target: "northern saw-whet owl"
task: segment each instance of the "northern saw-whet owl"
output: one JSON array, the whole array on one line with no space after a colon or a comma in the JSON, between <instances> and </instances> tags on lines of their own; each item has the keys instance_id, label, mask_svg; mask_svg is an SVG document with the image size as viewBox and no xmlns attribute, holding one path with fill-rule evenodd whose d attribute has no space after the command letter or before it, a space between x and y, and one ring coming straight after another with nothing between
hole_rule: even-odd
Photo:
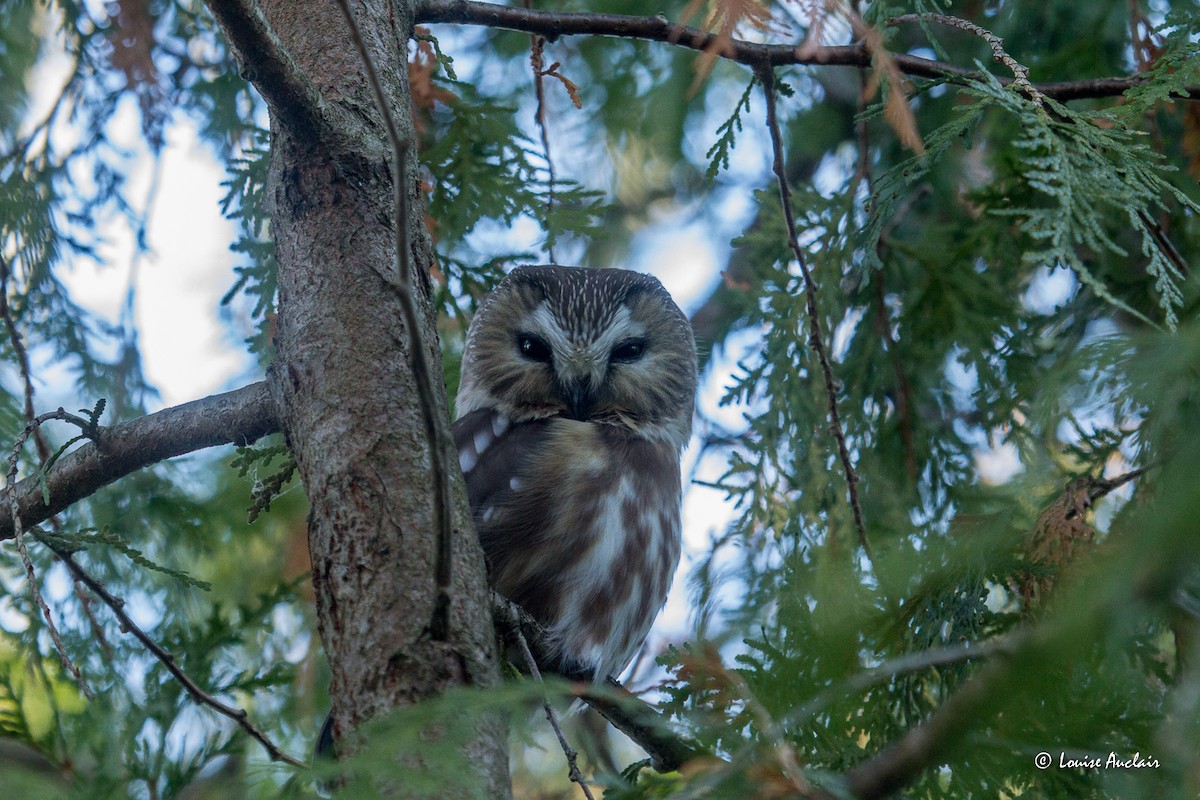
<instances>
[{"instance_id":1,"label":"northern saw-whet owl","mask_svg":"<svg viewBox=\"0 0 1200 800\"><path fill-rule=\"evenodd\" d=\"M660 283L651 276L624 270L531 265L513 270L486 299L468 330L453 434L493 588L528 611L548 632L552 657L561 671L592 670L598 681L622 671L641 645L665 599L679 559L681 534L680 454L690 435L697 380L696 350L690 323Z\"/></svg>"}]
</instances>

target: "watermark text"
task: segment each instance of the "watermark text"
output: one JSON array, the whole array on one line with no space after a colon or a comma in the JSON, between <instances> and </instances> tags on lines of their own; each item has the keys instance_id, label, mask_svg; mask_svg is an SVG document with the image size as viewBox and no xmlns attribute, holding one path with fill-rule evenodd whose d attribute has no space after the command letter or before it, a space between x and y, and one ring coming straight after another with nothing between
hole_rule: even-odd
<instances>
[{"instance_id":1,"label":"watermark text","mask_svg":"<svg viewBox=\"0 0 1200 800\"><path fill-rule=\"evenodd\" d=\"M1107 754L1083 754L1060 751L1056 754L1043 751L1034 756L1034 764L1038 769L1043 770L1053 767L1060 769L1078 769L1097 770L1120 769L1128 770L1135 769L1157 769L1161 765L1155 757L1136 752L1131 755L1119 754L1114 751Z\"/></svg>"}]
</instances>

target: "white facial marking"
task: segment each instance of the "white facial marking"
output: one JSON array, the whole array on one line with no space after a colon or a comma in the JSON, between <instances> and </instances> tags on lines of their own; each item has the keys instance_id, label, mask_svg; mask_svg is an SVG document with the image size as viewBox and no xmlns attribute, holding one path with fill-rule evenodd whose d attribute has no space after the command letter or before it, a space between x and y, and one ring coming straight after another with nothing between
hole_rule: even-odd
<instances>
[{"instance_id":1,"label":"white facial marking","mask_svg":"<svg viewBox=\"0 0 1200 800\"><path fill-rule=\"evenodd\" d=\"M620 342L626 339L644 336L646 332L644 326L632 319L630 309L626 306L620 306L608 327L599 333L591 344L589 349L595 352L595 357L603 360L606 364L613 348Z\"/></svg>"},{"instance_id":2,"label":"white facial marking","mask_svg":"<svg viewBox=\"0 0 1200 800\"><path fill-rule=\"evenodd\" d=\"M530 319L531 327L547 341L554 355L554 367L559 377L566 380L588 377L598 385L607 370L612 349L623 340L645 336L646 330L642 324L633 320L629 308L623 305L617 309L608 325L602 330L592 332L591 339L572 340L568 333L559 323L547 303L543 302L534 311Z\"/></svg>"}]
</instances>

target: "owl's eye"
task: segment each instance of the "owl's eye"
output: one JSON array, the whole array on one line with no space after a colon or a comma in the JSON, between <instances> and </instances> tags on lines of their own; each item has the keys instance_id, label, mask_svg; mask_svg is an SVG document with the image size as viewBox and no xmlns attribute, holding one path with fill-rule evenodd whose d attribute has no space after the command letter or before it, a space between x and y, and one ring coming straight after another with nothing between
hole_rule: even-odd
<instances>
[{"instance_id":1,"label":"owl's eye","mask_svg":"<svg viewBox=\"0 0 1200 800\"><path fill-rule=\"evenodd\" d=\"M548 344L540 337L534 334L524 333L518 335L518 346L522 355L531 360L548 364L552 362L552 353Z\"/></svg>"},{"instance_id":2,"label":"owl's eye","mask_svg":"<svg viewBox=\"0 0 1200 800\"><path fill-rule=\"evenodd\" d=\"M641 339L631 339L620 343L612 351L610 357L610 362L615 363L628 363L639 360L643 354L645 347L645 340Z\"/></svg>"}]
</instances>

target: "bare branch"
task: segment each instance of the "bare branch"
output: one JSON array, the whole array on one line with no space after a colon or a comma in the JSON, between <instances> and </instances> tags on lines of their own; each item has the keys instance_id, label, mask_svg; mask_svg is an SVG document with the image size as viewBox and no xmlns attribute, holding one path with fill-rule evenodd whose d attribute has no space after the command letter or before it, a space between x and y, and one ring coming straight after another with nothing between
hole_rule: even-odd
<instances>
[{"instance_id":1,"label":"bare branch","mask_svg":"<svg viewBox=\"0 0 1200 800\"><path fill-rule=\"evenodd\" d=\"M703 52L714 45L718 34L670 22L665 16L646 17L627 15L591 13L561 13L504 6L472 0L420 0L415 13L417 23L451 23L480 25L542 35L551 40L563 35L598 35L663 42ZM722 42L722 57L748 65L836 65L866 68L871 66L872 56L861 44L811 47L751 43L737 38ZM1040 93L1060 101L1117 96L1145 82L1147 77L1136 75L1088 80L1031 84ZM905 54L893 54L894 63L904 73L911 76L959 82L982 79L980 73L974 70ZM1180 95L1180 99L1200 99L1200 87L1189 87L1190 98ZM1015 78L999 77L1004 85L1014 82Z\"/></svg>"},{"instance_id":2,"label":"bare branch","mask_svg":"<svg viewBox=\"0 0 1200 800\"><path fill-rule=\"evenodd\" d=\"M604 684L578 683L575 687L575 694L649 754L653 768L662 773L674 771L693 759L713 756L698 744L688 740L670 729L659 712L652 706L634 695L610 677Z\"/></svg>"},{"instance_id":3,"label":"bare branch","mask_svg":"<svg viewBox=\"0 0 1200 800\"><path fill-rule=\"evenodd\" d=\"M835 697L860 692L902 674L969 661L987 659L999 653L1009 653L1015 651L1021 642L1021 636L1004 636L973 643L921 650L889 660L878 666L853 675L846 680L819 693L798 709L787 716L782 724L788 725L818 713Z\"/></svg>"},{"instance_id":4,"label":"bare branch","mask_svg":"<svg viewBox=\"0 0 1200 800\"><path fill-rule=\"evenodd\" d=\"M52 545L48 545L70 572L74 580L85 585L110 608L120 623L121 629L132 634L148 650L152 653L186 690L193 701L199 705L206 706L231 719L263 746L272 761L283 761L295 767L306 768L307 764L284 753L263 732L250 722L246 711L224 703L203 690L178 666L174 656L163 648L152 638L142 630L124 610L124 601L114 596L95 578L76 563L71 554Z\"/></svg>"},{"instance_id":5,"label":"bare branch","mask_svg":"<svg viewBox=\"0 0 1200 800\"><path fill-rule=\"evenodd\" d=\"M777 112L774 67L764 64L756 67L756 74L763 87L766 104L766 116L773 149L773 168L777 179L782 209L787 228L789 246L803 273L807 314L809 318L809 343L816 353L823 377L828 403L830 430L836 442L839 456L847 482L850 505L859 541L868 557L872 559L872 550L867 535L857 490L858 476L850 457L837 405L837 387L821 332L819 315L816 300L816 287L805 255L799 243L787 179L782 137Z\"/></svg>"},{"instance_id":6,"label":"bare branch","mask_svg":"<svg viewBox=\"0 0 1200 800\"><path fill-rule=\"evenodd\" d=\"M1147 470L1160 466L1161 462L1152 462L1146 466L1132 470L1110 479L1100 478L1089 478L1087 501L1090 504L1107 495L1126 484L1142 476Z\"/></svg>"},{"instance_id":7,"label":"bare branch","mask_svg":"<svg viewBox=\"0 0 1200 800\"><path fill-rule=\"evenodd\" d=\"M916 22L925 20L962 30L983 39L992 51L994 60L1003 64L1014 74L1014 84L1028 95L1038 107L1043 104L1043 94L1028 80L1029 69L1018 62L1004 50L1002 38L991 31L962 18L937 13L907 14L887 20L888 26Z\"/></svg>"},{"instance_id":8,"label":"bare branch","mask_svg":"<svg viewBox=\"0 0 1200 800\"><path fill-rule=\"evenodd\" d=\"M197 450L229 443L245 445L280 429L266 382L259 382L228 393L214 395L97 431L96 440L63 457L44 479L49 502L44 499L42 481L36 476L24 479L16 485L14 494L15 510L26 526L36 525L118 479L154 463ZM0 506L0 540L13 537L13 507Z\"/></svg>"},{"instance_id":9,"label":"bare branch","mask_svg":"<svg viewBox=\"0 0 1200 800\"><path fill-rule=\"evenodd\" d=\"M431 636L436 641L445 641L449 634L450 601L453 555L453 538L449 473L445 458L451 439L444 413L438 403L413 291L412 262L408 237L408 182L410 141L401 137L370 53L364 42L348 0L337 0L351 31L352 38L365 67L379 113L384 121L392 152L392 177L393 185L395 250L394 277L379 272L398 298L409 339L407 343L427 440L433 492L433 523L437 541L435 560L436 597L430 625Z\"/></svg>"}]
</instances>

